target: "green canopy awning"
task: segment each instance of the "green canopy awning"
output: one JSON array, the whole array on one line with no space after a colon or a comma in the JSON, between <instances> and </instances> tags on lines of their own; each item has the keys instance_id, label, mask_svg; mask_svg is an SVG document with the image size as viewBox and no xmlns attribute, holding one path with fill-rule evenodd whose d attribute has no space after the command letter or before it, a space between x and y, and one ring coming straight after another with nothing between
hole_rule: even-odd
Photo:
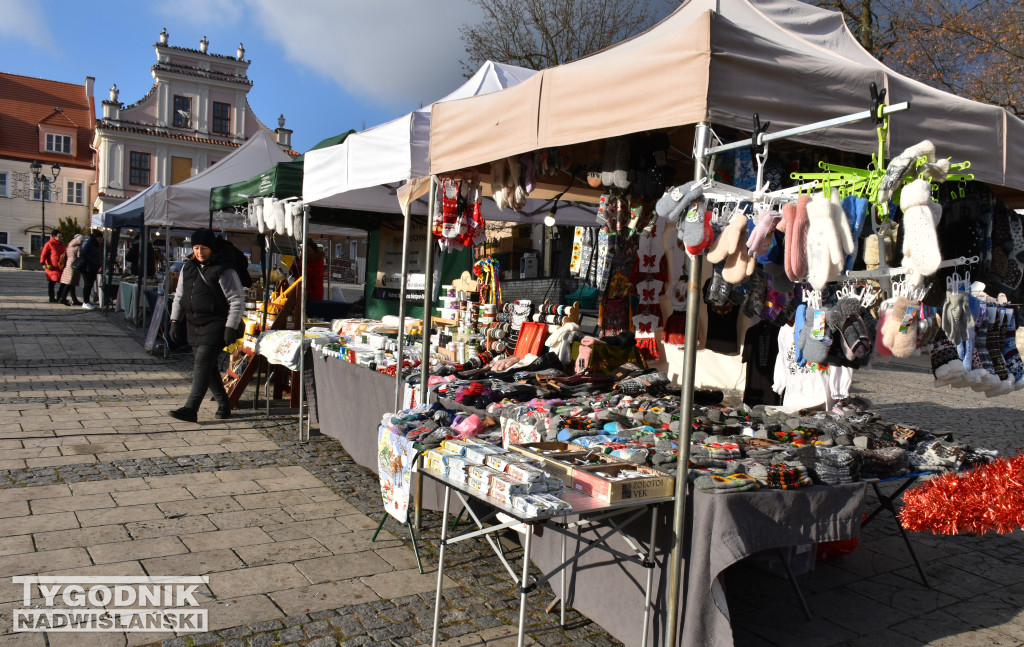
<instances>
[{"instance_id":1,"label":"green canopy awning","mask_svg":"<svg viewBox=\"0 0 1024 647\"><path fill-rule=\"evenodd\" d=\"M210 194L210 211L220 211L247 204L250 197L275 196L279 198L301 197L303 178L304 156L300 156L294 160L279 163L267 170L249 179L228 185L212 188ZM350 130L342 134L331 137L320 142L310 150L314 150L339 144L356 131Z\"/></svg>"}]
</instances>

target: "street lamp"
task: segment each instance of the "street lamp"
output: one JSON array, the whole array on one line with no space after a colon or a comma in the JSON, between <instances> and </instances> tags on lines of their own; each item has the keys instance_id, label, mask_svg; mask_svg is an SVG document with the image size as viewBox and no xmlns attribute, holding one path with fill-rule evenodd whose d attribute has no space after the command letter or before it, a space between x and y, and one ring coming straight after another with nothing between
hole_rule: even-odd
<instances>
[{"instance_id":1,"label":"street lamp","mask_svg":"<svg viewBox=\"0 0 1024 647\"><path fill-rule=\"evenodd\" d=\"M52 177L49 177L42 172L42 164L34 160L30 167L31 172L36 184L40 189L40 193L42 209L41 232L41 245L45 245L46 241L45 218L45 206L47 193L51 191L50 186L56 182L61 170L59 163L54 163L51 168L51 173Z\"/></svg>"}]
</instances>

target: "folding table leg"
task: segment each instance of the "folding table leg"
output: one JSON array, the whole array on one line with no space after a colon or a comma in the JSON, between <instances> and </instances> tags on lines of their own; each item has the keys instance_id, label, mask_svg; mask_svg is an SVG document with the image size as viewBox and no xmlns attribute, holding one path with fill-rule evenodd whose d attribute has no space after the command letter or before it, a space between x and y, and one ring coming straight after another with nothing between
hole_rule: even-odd
<instances>
[{"instance_id":1,"label":"folding table leg","mask_svg":"<svg viewBox=\"0 0 1024 647\"><path fill-rule=\"evenodd\" d=\"M413 545L414 553L417 563L418 569L420 574L424 574L414 528L412 523L407 520L406 524L408 528Z\"/></svg>"},{"instance_id":2,"label":"folding table leg","mask_svg":"<svg viewBox=\"0 0 1024 647\"><path fill-rule=\"evenodd\" d=\"M528 583L532 543L533 529L533 525L528 525L525 540L523 563L522 578L520 582L520 609L517 647L524 647L525 643L525 625L526 607L528 591Z\"/></svg>"},{"instance_id":3,"label":"folding table leg","mask_svg":"<svg viewBox=\"0 0 1024 647\"><path fill-rule=\"evenodd\" d=\"M778 548L784 568L801 605L804 614L807 620L811 620L812 616L801 589L791 568L788 555L785 548Z\"/></svg>"},{"instance_id":4,"label":"folding table leg","mask_svg":"<svg viewBox=\"0 0 1024 647\"><path fill-rule=\"evenodd\" d=\"M444 499L441 528L441 536L438 567L438 577L436 590L434 615L433 622L432 647L438 647L440 617L440 608L442 596L443 579L444 571L444 563L448 525L448 520L450 497L450 487L445 485Z\"/></svg>"},{"instance_id":5,"label":"folding table leg","mask_svg":"<svg viewBox=\"0 0 1024 647\"><path fill-rule=\"evenodd\" d=\"M904 541L921 578L923 584L927 587L931 587L908 534L899 522L898 515L894 505L894 501L916 478L909 480L892 495L890 496L883 495L875 481L871 483L880 505L880 509L885 509L891 514L898 530Z\"/></svg>"}]
</instances>

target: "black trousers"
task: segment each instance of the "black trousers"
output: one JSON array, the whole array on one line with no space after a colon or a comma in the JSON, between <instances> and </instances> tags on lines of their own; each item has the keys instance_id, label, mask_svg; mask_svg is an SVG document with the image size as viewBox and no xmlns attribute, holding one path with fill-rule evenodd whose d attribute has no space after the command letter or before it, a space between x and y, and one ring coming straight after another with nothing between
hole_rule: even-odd
<instances>
[{"instance_id":1,"label":"black trousers","mask_svg":"<svg viewBox=\"0 0 1024 647\"><path fill-rule=\"evenodd\" d=\"M97 276L97 272L82 272L83 282L84 280L83 289L83 302L89 304Z\"/></svg>"},{"instance_id":2,"label":"black trousers","mask_svg":"<svg viewBox=\"0 0 1024 647\"><path fill-rule=\"evenodd\" d=\"M48 294L50 302L57 300L57 298L55 295L56 286L59 284L59 281L48 280Z\"/></svg>"},{"instance_id":3,"label":"black trousers","mask_svg":"<svg viewBox=\"0 0 1024 647\"><path fill-rule=\"evenodd\" d=\"M224 344L218 345L200 345L195 347L194 371L191 389L185 407L197 411L206 395L207 391L211 391L217 403L219 408L228 408L228 396L223 384L218 368L219 359Z\"/></svg>"},{"instance_id":4,"label":"black trousers","mask_svg":"<svg viewBox=\"0 0 1024 647\"><path fill-rule=\"evenodd\" d=\"M77 286L66 284L61 284L57 294L57 301L63 301L70 295L73 303L79 303L77 296Z\"/></svg>"}]
</instances>

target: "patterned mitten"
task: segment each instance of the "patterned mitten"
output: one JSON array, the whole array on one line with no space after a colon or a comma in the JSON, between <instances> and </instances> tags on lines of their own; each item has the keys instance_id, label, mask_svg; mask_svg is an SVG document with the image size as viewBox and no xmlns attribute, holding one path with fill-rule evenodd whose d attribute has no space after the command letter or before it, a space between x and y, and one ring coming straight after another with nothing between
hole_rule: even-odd
<instances>
[{"instance_id":1,"label":"patterned mitten","mask_svg":"<svg viewBox=\"0 0 1024 647\"><path fill-rule=\"evenodd\" d=\"M917 327L915 321L920 308L920 304L912 303L904 297L900 296L895 301L882 328L883 344L892 352L893 356L900 358L906 358L912 355L917 345Z\"/></svg>"}]
</instances>

